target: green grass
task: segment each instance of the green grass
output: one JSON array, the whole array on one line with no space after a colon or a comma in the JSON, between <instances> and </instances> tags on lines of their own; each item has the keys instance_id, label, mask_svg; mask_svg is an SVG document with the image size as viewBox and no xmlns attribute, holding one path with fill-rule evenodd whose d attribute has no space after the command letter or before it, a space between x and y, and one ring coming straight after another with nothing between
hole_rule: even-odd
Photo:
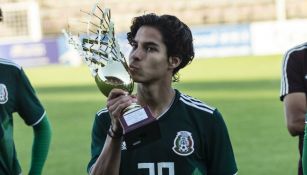
<instances>
[{"instance_id":1,"label":"green grass","mask_svg":"<svg viewBox=\"0 0 307 175\"><path fill-rule=\"evenodd\" d=\"M277 175L284 174L296 174L297 160L298 156L297 149L297 139L290 136L287 132L284 121L282 104L279 100L279 85L281 56L268 56L264 57L248 57L193 60L191 65L181 71L181 82L173 84L177 88L187 94L194 96L219 109L223 115L229 130L240 174L256 175L263 174ZM58 174L67 175L77 175L86 174L86 166L90 156L90 133L95 112L105 105L105 98L98 90L86 67L75 68L60 66L50 66L48 67L25 69L46 109L53 127L53 138L50 153L43 174L50 175ZM19 156L24 172L28 171L32 137L32 130L25 126L20 118L15 116L15 138Z\"/></svg>"}]
</instances>

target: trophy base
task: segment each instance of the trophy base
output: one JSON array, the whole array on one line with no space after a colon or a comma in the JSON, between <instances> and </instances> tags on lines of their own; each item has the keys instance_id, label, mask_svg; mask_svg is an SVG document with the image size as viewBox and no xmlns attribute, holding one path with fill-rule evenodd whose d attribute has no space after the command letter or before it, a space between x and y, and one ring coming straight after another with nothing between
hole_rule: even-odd
<instances>
[{"instance_id":1,"label":"trophy base","mask_svg":"<svg viewBox=\"0 0 307 175\"><path fill-rule=\"evenodd\" d=\"M153 117L148 108L149 107L141 107L127 111L120 119L120 122L123 128L124 136L124 140L126 144L127 149L132 149L146 144L157 140L162 137L161 136L159 125L157 119Z\"/></svg>"}]
</instances>

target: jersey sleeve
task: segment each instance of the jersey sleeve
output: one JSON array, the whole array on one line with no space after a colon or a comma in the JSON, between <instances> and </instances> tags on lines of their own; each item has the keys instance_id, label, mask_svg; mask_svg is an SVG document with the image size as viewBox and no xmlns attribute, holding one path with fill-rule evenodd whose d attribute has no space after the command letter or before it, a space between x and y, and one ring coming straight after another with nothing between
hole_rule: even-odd
<instances>
[{"instance_id":1,"label":"jersey sleeve","mask_svg":"<svg viewBox=\"0 0 307 175\"><path fill-rule=\"evenodd\" d=\"M208 174L213 175L233 175L237 173L237 168L235 159L230 139L225 123L220 113L216 110L215 110L213 114L211 131L209 137L210 142L209 145L209 157Z\"/></svg>"},{"instance_id":2,"label":"jersey sleeve","mask_svg":"<svg viewBox=\"0 0 307 175\"><path fill-rule=\"evenodd\" d=\"M18 81L16 85L17 87L17 100L18 98L17 107L17 111L19 114L23 119L27 125L35 125L41 121L44 116L45 112L45 111L37 96L36 95L35 91L25 73L22 68L20 71L20 75Z\"/></svg>"},{"instance_id":3,"label":"jersey sleeve","mask_svg":"<svg viewBox=\"0 0 307 175\"><path fill-rule=\"evenodd\" d=\"M297 51L289 53L285 56L282 68L281 88L280 91L280 99L282 102L284 98L287 94L295 92L305 92L304 81L304 61L302 53Z\"/></svg>"},{"instance_id":4,"label":"jersey sleeve","mask_svg":"<svg viewBox=\"0 0 307 175\"><path fill-rule=\"evenodd\" d=\"M107 131L110 124L110 120L108 120L109 118L105 112L104 114L100 115L98 115L96 114L92 129L91 142L91 158L88 164L87 171L89 174L90 172L92 167L98 158L101 152L105 142L107 135Z\"/></svg>"}]
</instances>

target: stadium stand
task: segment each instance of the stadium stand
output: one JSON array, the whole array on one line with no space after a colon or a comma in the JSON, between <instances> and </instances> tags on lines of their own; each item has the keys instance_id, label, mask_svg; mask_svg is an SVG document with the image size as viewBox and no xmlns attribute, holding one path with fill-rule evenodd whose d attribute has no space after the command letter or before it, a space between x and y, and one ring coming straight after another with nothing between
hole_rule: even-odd
<instances>
[{"instance_id":1,"label":"stadium stand","mask_svg":"<svg viewBox=\"0 0 307 175\"><path fill-rule=\"evenodd\" d=\"M110 0L106 1L101 1L106 6L112 9L112 17L115 22L118 31L126 30L130 22L132 17L143 13L154 12L160 14L169 13L178 16L190 25L213 24L244 23L248 23L256 21L268 21L276 19L276 11L275 0L218 0L214 1L208 0L157 0L153 1L145 0ZM65 0L61 1L37 0L40 8L40 15L43 34L45 36L60 34L61 30L66 27L68 18L74 17L76 18L80 18L80 8L87 11L97 0ZM307 18L307 1L297 0L285 0L286 6L286 13L287 19L300 18ZM1 0L1 3L6 3L17 2L21 0Z\"/></svg>"}]
</instances>

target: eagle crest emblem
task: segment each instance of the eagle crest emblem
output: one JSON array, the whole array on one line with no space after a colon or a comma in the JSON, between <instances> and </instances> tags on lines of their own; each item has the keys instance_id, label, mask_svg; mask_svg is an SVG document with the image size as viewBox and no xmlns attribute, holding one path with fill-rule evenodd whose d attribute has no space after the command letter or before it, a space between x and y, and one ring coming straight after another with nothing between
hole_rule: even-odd
<instances>
[{"instance_id":1,"label":"eagle crest emblem","mask_svg":"<svg viewBox=\"0 0 307 175\"><path fill-rule=\"evenodd\" d=\"M8 92L6 86L4 84L0 84L0 104L5 104L8 100Z\"/></svg>"},{"instance_id":2,"label":"eagle crest emblem","mask_svg":"<svg viewBox=\"0 0 307 175\"><path fill-rule=\"evenodd\" d=\"M187 131L178 131L176 137L174 140L174 144L173 148L172 148L175 153L182 156L187 156L193 153L194 151L194 142L191 133Z\"/></svg>"}]
</instances>

